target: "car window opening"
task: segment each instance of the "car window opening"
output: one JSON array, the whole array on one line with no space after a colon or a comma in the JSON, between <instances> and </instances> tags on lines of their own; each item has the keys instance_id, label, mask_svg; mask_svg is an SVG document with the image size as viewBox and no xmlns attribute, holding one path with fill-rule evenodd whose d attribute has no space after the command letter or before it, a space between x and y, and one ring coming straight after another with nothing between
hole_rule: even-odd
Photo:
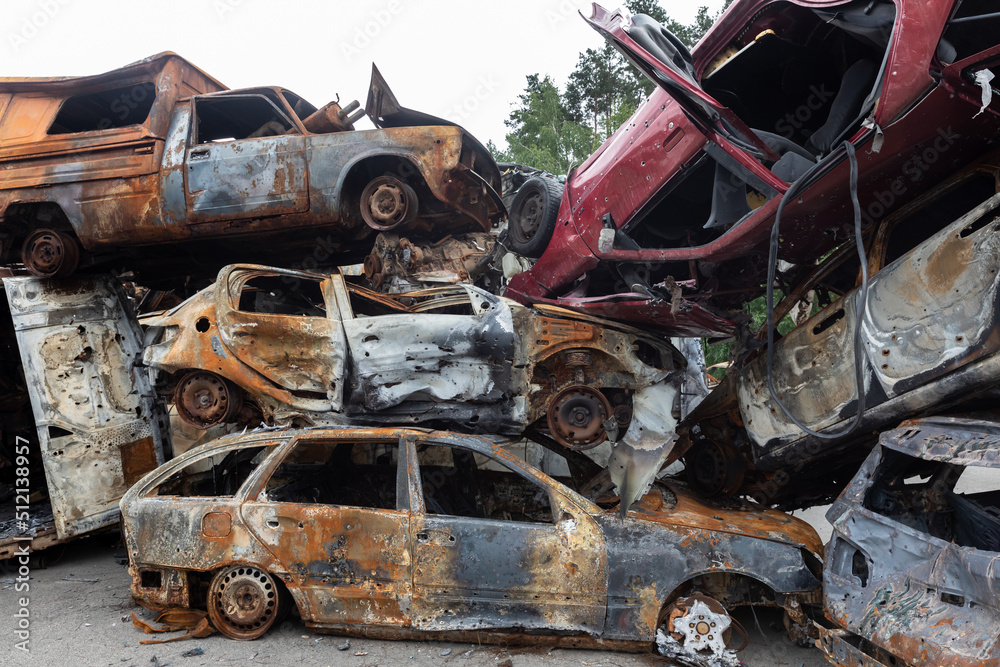
<instances>
[{"instance_id":1,"label":"car window opening","mask_svg":"<svg viewBox=\"0 0 1000 667\"><path fill-rule=\"evenodd\" d=\"M399 457L399 443L363 443L303 441L297 444L293 450L281 463L269 479L265 488L267 499L273 502L316 504L359 507L374 509L397 510L397 473Z\"/></svg>"},{"instance_id":2,"label":"car window opening","mask_svg":"<svg viewBox=\"0 0 1000 667\"><path fill-rule=\"evenodd\" d=\"M197 128L197 144L284 135L295 128L285 115L280 112L276 106L264 97L259 95L240 95L238 96L202 99L196 100Z\"/></svg>"},{"instance_id":3,"label":"car window opening","mask_svg":"<svg viewBox=\"0 0 1000 667\"><path fill-rule=\"evenodd\" d=\"M995 0L963 0L959 5L954 17L949 24L938 48L937 57L945 65L952 64L986 50L996 45L996 30L1000 25L1000 17L997 17L998 7ZM1000 76L1000 69L995 67L990 69Z\"/></svg>"},{"instance_id":4,"label":"car window opening","mask_svg":"<svg viewBox=\"0 0 1000 667\"><path fill-rule=\"evenodd\" d=\"M70 97L63 104L48 131L49 135L79 133L119 128L146 123L156 96L156 90L153 83L145 82L129 86Z\"/></svg>"},{"instance_id":5,"label":"car window opening","mask_svg":"<svg viewBox=\"0 0 1000 667\"><path fill-rule=\"evenodd\" d=\"M307 101L295 94L284 89L281 94L287 103L293 110L300 120L304 120L317 111L316 107Z\"/></svg>"},{"instance_id":6,"label":"car window opening","mask_svg":"<svg viewBox=\"0 0 1000 667\"><path fill-rule=\"evenodd\" d=\"M280 276L255 276L244 281L240 290L238 310L242 312L310 317L326 317L326 312L320 281Z\"/></svg>"},{"instance_id":7,"label":"car window opening","mask_svg":"<svg viewBox=\"0 0 1000 667\"><path fill-rule=\"evenodd\" d=\"M180 469L151 491L151 495L191 497L233 497L242 485L273 449L273 445L246 447L217 454L210 457L197 459Z\"/></svg>"},{"instance_id":8,"label":"car window opening","mask_svg":"<svg viewBox=\"0 0 1000 667\"><path fill-rule=\"evenodd\" d=\"M866 508L893 519L909 527L928 533L934 537L963 546L993 552L1000 551L1000 469L972 466L965 467L939 462L927 461L886 449L885 456L874 477L875 481L867 493L864 503Z\"/></svg>"},{"instance_id":9,"label":"car window opening","mask_svg":"<svg viewBox=\"0 0 1000 667\"><path fill-rule=\"evenodd\" d=\"M862 115L874 102L874 88L888 48L895 16L895 5L887 0L866 0L828 10L813 10L782 2L771 5L706 69L702 81L705 91L736 114L769 144L767 135L788 141L818 158L829 153L845 136L858 128Z\"/></svg>"},{"instance_id":10,"label":"car window opening","mask_svg":"<svg viewBox=\"0 0 1000 667\"><path fill-rule=\"evenodd\" d=\"M479 456L468 450L438 445L419 445L418 453L425 510L427 514L535 523L554 523L549 491L536 481L510 469L501 461Z\"/></svg>"}]
</instances>

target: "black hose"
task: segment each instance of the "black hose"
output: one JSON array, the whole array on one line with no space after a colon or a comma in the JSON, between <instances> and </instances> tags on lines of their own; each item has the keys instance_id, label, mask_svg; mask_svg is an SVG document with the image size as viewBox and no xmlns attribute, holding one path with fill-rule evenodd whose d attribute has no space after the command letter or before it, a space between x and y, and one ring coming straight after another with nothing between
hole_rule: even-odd
<instances>
[{"instance_id":1,"label":"black hose","mask_svg":"<svg viewBox=\"0 0 1000 667\"><path fill-rule=\"evenodd\" d=\"M856 303L855 333L853 338L858 401L857 413L849 425L842 430L834 433L822 433L809 428L793 415L779 398L773 384L773 351L775 326L774 317L774 290L781 217L785 204L795 198L817 168L812 168L789 188L779 205L771 232L766 295L767 319L767 331L766 380L771 397L794 424L807 434L822 439L837 439L850 434L859 427L865 410L866 396L865 387L866 361L862 346L862 322L868 295L869 281L867 261L862 234L862 221L860 204L858 198L858 165L854 146L847 140L842 144L850 163L850 191L854 211L855 237L862 273L861 291Z\"/></svg>"}]
</instances>

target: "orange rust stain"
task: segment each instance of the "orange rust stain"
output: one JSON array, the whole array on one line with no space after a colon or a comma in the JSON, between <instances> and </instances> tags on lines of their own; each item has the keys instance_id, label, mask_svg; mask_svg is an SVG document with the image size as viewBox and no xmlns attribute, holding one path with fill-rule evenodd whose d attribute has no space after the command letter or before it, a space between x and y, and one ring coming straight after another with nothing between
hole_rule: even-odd
<instances>
[{"instance_id":1,"label":"orange rust stain","mask_svg":"<svg viewBox=\"0 0 1000 667\"><path fill-rule=\"evenodd\" d=\"M973 245L968 239L964 239L956 234L948 237L935 251L928 259L926 271L926 287L932 294L939 296L951 290L959 277L967 270L973 254Z\"/></svg>"}]
</instances>

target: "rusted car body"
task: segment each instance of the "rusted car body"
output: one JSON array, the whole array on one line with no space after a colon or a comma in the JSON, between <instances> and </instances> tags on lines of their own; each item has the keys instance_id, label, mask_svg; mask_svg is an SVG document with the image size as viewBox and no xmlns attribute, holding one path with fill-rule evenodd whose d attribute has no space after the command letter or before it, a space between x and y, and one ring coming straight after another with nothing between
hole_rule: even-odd
<instances>
[{"instance_id":1,"label":"rusted car body","mask_svg":"<svg viewBox=\"0 0 1000 667\"><path fill-rule=\"evenodd\" d=\"M712 621L727 622L726 609L746 604L778 604L799 620L816 600L821 546L814 529L798 519L748 503L721 506L701 501L682 486L658 483L624 518L575 492L582 480L575 475L554 479L483 437L414 429L312 429L262 432L221 439L189 451L143 479L122 500L124 534L130 554L133 599L151 609L206 606L213 624L225 635L239 639L255 639L280 619L288 591L308 629L360 636L390 638L442 638L650 650L658 629L687 623L688 615L671 604L680 597L712 607Z\"/></svg>"},{"instance_id":2,"label":"rusted car body","mask_svg":"<svg viewBox=\"0 0 1000 667\"><path fill-rule=\"evenodd\" d=\"M503 213L498 169L483 145L454 124L401 108L375 69L368 103L378 129L355 131L352 123L365 113L333 102L319 109L284 88L266 87L232 91L175 54L164 53L99 76L56 79L0 79L0 215L6 264L19 260L37 276L65 275L73 271L82 246L85 262L143 256L142 268L151 271L150 259L169 258L172 269L178 255L218 267L227 257L245 260L282 253L300 260L303 244L323 246L326 255L366 252L375 229L442 232L490 229Z\"/></svg>"},{"instance_id":3,"label":"rusted car body","mask_svg":"<svg viewBox=\"0 0 1000 667\"><path fill-rule=\"evenodd\" d=\"M829 436L824 440L799 428L769 393L765 344L750 335L721 385L680 425L684 435L673 456L687 451L686 460L703 493L746 493L786 508L823 503L839 494L875 442L878 432L911 417L988 408L1000 379L1000 244L997 233L1000 208L996 167L986 164L957 173L946 186L927 193L900 215L873 229L867 241L870 283L861 323L854 316L861 288L850 289L814 314L775 343L771 381L784 407L807 427ZM848 247L816 268L810 279L792 289L776 309L777 321L808 291L829 292L831 283L856 279L859 270L854 248ZM860 326L865 408L855 430L848 430L859 410L859 390L855 377L854 336ZM939 230L942 218L967 211Z\"/></svg>"},{"instance_id":4,"label":"rusted car body","mask_svg":"<svg viewBox=\"0 0 1000 667\"><path fill-rule=\"evenodd\" d=\"M835 526L824 569L824 603L826 616L836 627L822 627L820 646L833 664L854 667L905 665L912 667L992 665L1000 663L1000 614L997 592L1000 581L994 567L1000 557L1000 473L1000 423L960 418L929 418L905 423L882 434L878 445L826 516Z\"/></svg>"},{"instance_id":5,"label":"rusted car body","mask_svg":"<svg viewBox=\"0 0 1000 667\"><path fill-rule=\"evenodd\" d=\"M155 395L148 373L134 365L142 351L142 334L121 288L108 278L94 277L55 282L26 277L4 277L0 339L3 349L3 395L0 404L0 462L0 509L0 559L11 557L22 547L36 551L118 523L118 502L128 488L163 462L167 444L165 411Z\"/></svg>"},{"instance_id":6,"label":"rusted car body","mask_svg":"<svg viewBox=\"0 0 1000 667\"><path fill-rule=\"evenodd\" d=\"M628 327L550 308L529 309L466 284L389 297L348 283L342 275L323 275L250 265L224 267L214 284L166 314L142 319L149 330L143 362L160 373L162 391L173 392L175 407L188 422L203 427L227 421L321 424L444 424L475 432L518 434L537 422L564 446L587 449L607 439L607 422L613 423L616 481L629 502L642 493L674 441L684 358L668 341Z\"/></svg>"},{"instance_id":7,"label":"rusted car body","mask_svg":"<svg viewBox=\"0 0 1000 667\"><path fill-rule=\"evenodd\" d=\"M457 236L450 236L430 242L423 242L389 233L380 233L375 239L371 252L364 260L364 274L367 286L376 291L392 294L410 292L441 285L463 283L474 284L485 269L484 264L496 241L496 235L485 233L470 233Z\"/></svg>"},{"instance_id":8,"label":"rusted car body","mask_svg":"<svg viewBox=\"0 0 1000 667\"><path fill-rule=\"evenodd\" d=\"M948 0L744 0L733 3L690 55L674 35L645 15L630 17L595 6L588 22L658 85L647 101L590 157L549 194L560 198L542 232L537 216L523 214L516 199L511 205L509 228L516 229L523 217L527 235L552 234L535 266L510 280L505 294L524 303L549 303L679 335L725 338L735 334L744 304L765 291L770 236L778 208L795 182L797 191L782 212L778 256L784 263L777 277L794 286L821 257L853 238L850 161L842 141L850 141L859 156L858 194L865 228L882 219L997 145L1000 127L996 103L978 114L984 90L974 82L978 73L990 74L1000 55L996 32L986 28L994 10L992 3Z\"/></svg>"}]
</instances>

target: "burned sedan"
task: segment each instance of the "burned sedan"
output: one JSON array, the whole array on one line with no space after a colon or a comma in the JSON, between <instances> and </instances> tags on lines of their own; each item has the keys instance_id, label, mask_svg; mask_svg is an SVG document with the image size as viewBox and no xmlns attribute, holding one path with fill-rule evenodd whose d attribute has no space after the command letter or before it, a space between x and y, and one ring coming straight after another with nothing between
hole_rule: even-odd
<instances>
[{"instance_id":1,"label":"burned sedan","mask_svg":"<svg viewBox=\"0 0 1000 667\"><path fill-rule=\"evenodd\" d=\"M169 51L102 75L51 79L1 78L0 85L0 261L8 267L19 261L33 276L66 276L79 267L128 265L156 278L176 276L178 256L191 266L202 264L215 270L226 261L284 257L300 259L322 245L322 257L362 257L377 231L397 230L419 235L489 230L504 213L499 172L487 149L456 124L402 107L374 67L367 104L330 102L319 109L285 88L266 86L232 91L181 57ZM354 128L367 113L375 129Z\"/></svg>"},{"instance_id":2,"label":"burned sedan","mask_svg":"<svg viewBox=\"0 0 1000 667\"><path fill-rule=\"evenodd\" d=\"M546 178L529 178L510 205L509 230L513 250L539 260L531 269L511 278L506 294L524 303L548 303L684 336L730 337L736 331L744 303L761 294L767 281L769 239L780 212L779 278L794 283L817 261L854 236L853 191L864 206L860 220L866 228L996 146L1000 136L1000 120L990 84L998 53L993 2L944 0L736 0L692 52L650 16L608 11L596 5L586 21L658 86L632 116L562 183ZM860 172L852 187L852 165Z\"/></svg>"},{"instance_id":3,"label":"burned sedan","mask_svg":"<svg viewBox=\"0 0 1000 667\"><path fill-rule=\"evenodd\" d=\"M560 464L572 472L554 479L485 437L412 429L337 429L259 432L224 438L189 451L143 478L121 502L134 600L151 609L206 607L213 625L231 639L254 639L264 634L294 604L309 629L361 636L516 642L548 640L563 645L649 651L658 635L662 653L685 657L690 664L734 665L727 609L749 604L782 606L795 624L805 624L805 610L817 601L822 546L814 530L799 519L749 503L711 504L698 499L681 485L658 483L624 518L577 493L587 479L570 460Z\"/></svg>"},{"instance_id":4,"label":"burned sedan","mask_svg":"<svg viewBox=\"0 0 1000 667\"><path fill-rule=\"evenodd\" d=\"M820 645L830 661L839 665L907 665L911 667L993 665L1000 663L998 587L1000 583L995 567L1000 557L1000 423L977 419L934 417L902 423L899 428L884 432L877 447L827 515L834 527L824 573L824 602L826 617L838 627L822 627Z\"/></svg>"},{"instance_id":5,"label":"burned sedan","mask_svg":"<svg viewBox=\"0 0 1000 667\"><path fill-rule=\"evenodd\" d=\"M149 328L144 363L159 371L161 391L171 392L181 417L201 428L225 422L373 425L442 424L476 432L519 434L532 424L543 428L563 446L584 449L599 445L609 434L616 443L615 472L632 480L628 497L641 493L674 441L680 377L685 361L669 342L634 329L550 308L529 309L471 286L455 286L389 296L348 283L342 275L323 275L250 265L230 265L221 271L216 282L167 314L143 320Z\"/></svg>"}]
</instances>

